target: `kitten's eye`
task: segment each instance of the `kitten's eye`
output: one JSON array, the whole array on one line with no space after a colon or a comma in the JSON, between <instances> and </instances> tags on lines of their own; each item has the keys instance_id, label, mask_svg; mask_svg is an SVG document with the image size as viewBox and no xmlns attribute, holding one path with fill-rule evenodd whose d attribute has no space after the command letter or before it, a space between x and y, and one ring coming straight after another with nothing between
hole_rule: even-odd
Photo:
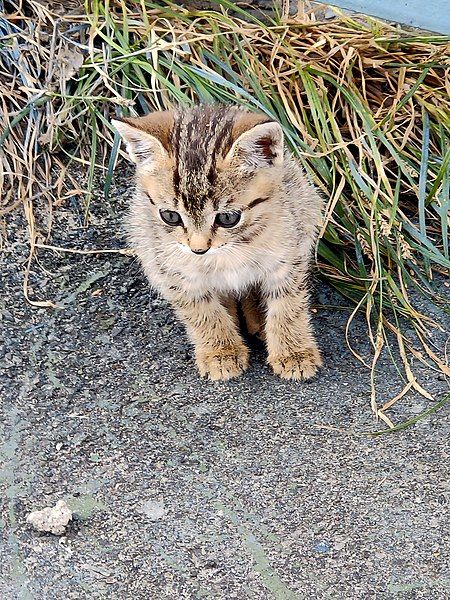
<instances>
[{"instance_id":1,"label":"kitten's eye","mask_svg":"<svg viewBox=\"0 0 450 600\"><path fill-rule=\"evenodd\" d=\"M160 216L163 221L167 224L172 226L176 226L184 224L183 223L182 219L179 213L174 211L166 210L161 210L160 212Z\"/></svg>"},{"instance_id":2,"label":"kitten's eye","mask_svg":"<svg viewBox=\"0 0 450 600\"><path fill-rule=\"evenodd\" d=\"M241 212L237 211L232 211L234 212L220 213L217 214L215 220L215 224L221 227L228 228L235 227L233 226L237 225L241 218Z\"/></svg>"}]
</instances>

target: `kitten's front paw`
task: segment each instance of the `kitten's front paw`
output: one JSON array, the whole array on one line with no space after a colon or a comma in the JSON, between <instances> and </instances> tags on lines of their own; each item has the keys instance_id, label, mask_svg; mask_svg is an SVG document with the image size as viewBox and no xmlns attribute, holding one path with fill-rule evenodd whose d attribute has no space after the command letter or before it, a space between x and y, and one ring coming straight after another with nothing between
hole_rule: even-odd
<instances>
[{"instance_id":1,"label":"kitten's front paw","mask_svg":"<svg viewBox=\"0 0 450 600\"><path fill-rule=\"evenodd\" d=\"M309 379L315 375L318 369L322 365L322 361L319 350L315 347L293 352L285 356L273 356L269 357L268 361L272 368L274 373L286 379L303 380Z\"/></svg>"},{"instance_id":2,"label":"kitten's front paw","mask_svg":"<svg viewBox=\"0 0 450 600\"><path fill-rule=\"evenodd\" d=\"M243 344L236 347L231 347L209 351L199 350L196 354L196 363L201 376L207 376L213 380L225 380L236 377L242 374L248 365L249 351Z\"/></svg>"}]
</instances>

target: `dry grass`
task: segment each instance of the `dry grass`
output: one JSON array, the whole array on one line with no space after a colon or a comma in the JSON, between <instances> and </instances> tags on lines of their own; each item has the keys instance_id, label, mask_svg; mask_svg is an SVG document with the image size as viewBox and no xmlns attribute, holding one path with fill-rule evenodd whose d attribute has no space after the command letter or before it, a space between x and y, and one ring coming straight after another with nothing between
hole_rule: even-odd
<instances>
[{"instance_id":1,"label":"dry grass","mask_svg":"<svg viewBox=\"0 0 450 600\"><path fill-rule=\"evenodd\" d=\"M53 211L73 194L84 194L87 220L95 171L103 172L107 199L114 167L120 155L120 143L108 123L111 114L140 113L180 103L203 101L239 102L278 118L283 127L289 144L328 199L317 261L322 275L355 306L350 322L357 311L365 311L373 356L357 356L369 369L372 388L371 403L375 414L391 427L395 426L385 412L411 388L432 400L411 369L411 358L426 364L431 370L450 376L448 363L439 348L434 348L429 335L433 328L448 326L450 299L437 296L431 284L435 273L449 275L450 97L450 38L409 33L374 21L341 17L320 23L313 13L296 19L265 22L229 15L227 1L218 2L216 11L191 11L169 4L162 6L144 1L120 0L63 3L30 1L4 3L8 17L0 19L1 137L0 185L3 189L0 216L19 208L25 211L30 229L30 265L35 253L38 233L43 238L49 233L36 230L33 208L46 202ZM396 340L402 363L404 386L397 397L379 404L376 381L376 363L383 349L389 348L392 337ZM441 307L442 319L438 322L419 312L409 298L411 290L420 292ZM65 168L74 161L85 167L88 184L82 191ZM49 306L48 300L29 300L38 306ZM410 333L403 335L405 322Z\"/></svg>"}]
</instances>

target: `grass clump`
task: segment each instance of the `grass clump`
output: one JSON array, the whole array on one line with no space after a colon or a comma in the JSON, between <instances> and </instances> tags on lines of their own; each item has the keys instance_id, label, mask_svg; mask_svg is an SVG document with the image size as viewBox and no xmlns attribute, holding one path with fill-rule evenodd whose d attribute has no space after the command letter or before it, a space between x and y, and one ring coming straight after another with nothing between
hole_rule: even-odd
<instances>
[{"instance_id":1,"label":"grass clump","mask_svg":"<svg viewBox=\"0 0 450 600\"><path fill-rule=\"evenodd\" d=\"M87 219L95 171L103 172L107 197L115 164L120 157L120 142L109 125L111 115L136 114L170 107L173 103L237 102L276 118L283 126L288 143L328 200L317 253L319 272L355 306L349 324L357 311L365 311L373 352L371 357L357 356L371 372L372 407L377 416L393 427L386 411L411 388L432 400L411 369L412 358L449 377L450 370L441 353L432 344L429 332L448 323L450 299L436 295L431 281L437 274L449 276L450 100L450 37L415 34L372 20L340 16L323 22L312 13L300 19L275 17L264 22L223 0L216 3L215 10L191 10L168 3L152 3L145 0L89 0L83 6L77 2L0 2L0 29L1 143L0 183L3 189L0 215L24 207L30 228L30 265L37 246L33 207L45 201L55 208L72 194L84 193ZM401 358L404 387L396 397L379 405L375 364L394 336ZM410 291L425 295L441 308L441 322L421 313L410 300ZM66 166L76 161L85 167L89 185L84 191L67 173Z\"/></svg>"}]
</instances>

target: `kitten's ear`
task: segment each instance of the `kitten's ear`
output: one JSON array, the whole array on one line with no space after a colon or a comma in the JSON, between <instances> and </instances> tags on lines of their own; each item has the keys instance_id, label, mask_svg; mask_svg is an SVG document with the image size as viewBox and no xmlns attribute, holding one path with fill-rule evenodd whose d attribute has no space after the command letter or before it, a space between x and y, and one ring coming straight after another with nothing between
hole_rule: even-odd
<instances>
[{"instance_id":1,"label":"kitten's ear","mask_svg":"<svg viewBox=\"0 0 450 600\"><path fill-rule=\"evenodd\" d=\"M240 122L238 128L236 125L234 130L238 135L226 157L225 162L229 164L233 163L238 165L247 170L252 170L265 167L278 166L283 163L284 146L283 141L283 133L280 125L276 122L267 122L266 117L258 115L251 115L249 114L244 122Z\"/></svg>"},{"instance_id":2,"label":"kitten's ear","mask_svg":"<svg viewBox=\"0 0 450 600\"><path fill-rule=\"evenodd\" d=\"M125 143L129 157L135 163L141 165L145 163L150 164L161 160L168 157L169 143L170 132L173 126L173 117L171 112L166 111L152 113L142 118L129 118L113 119L111 123L121 136Z\"/></svg>"}]
</instances>

